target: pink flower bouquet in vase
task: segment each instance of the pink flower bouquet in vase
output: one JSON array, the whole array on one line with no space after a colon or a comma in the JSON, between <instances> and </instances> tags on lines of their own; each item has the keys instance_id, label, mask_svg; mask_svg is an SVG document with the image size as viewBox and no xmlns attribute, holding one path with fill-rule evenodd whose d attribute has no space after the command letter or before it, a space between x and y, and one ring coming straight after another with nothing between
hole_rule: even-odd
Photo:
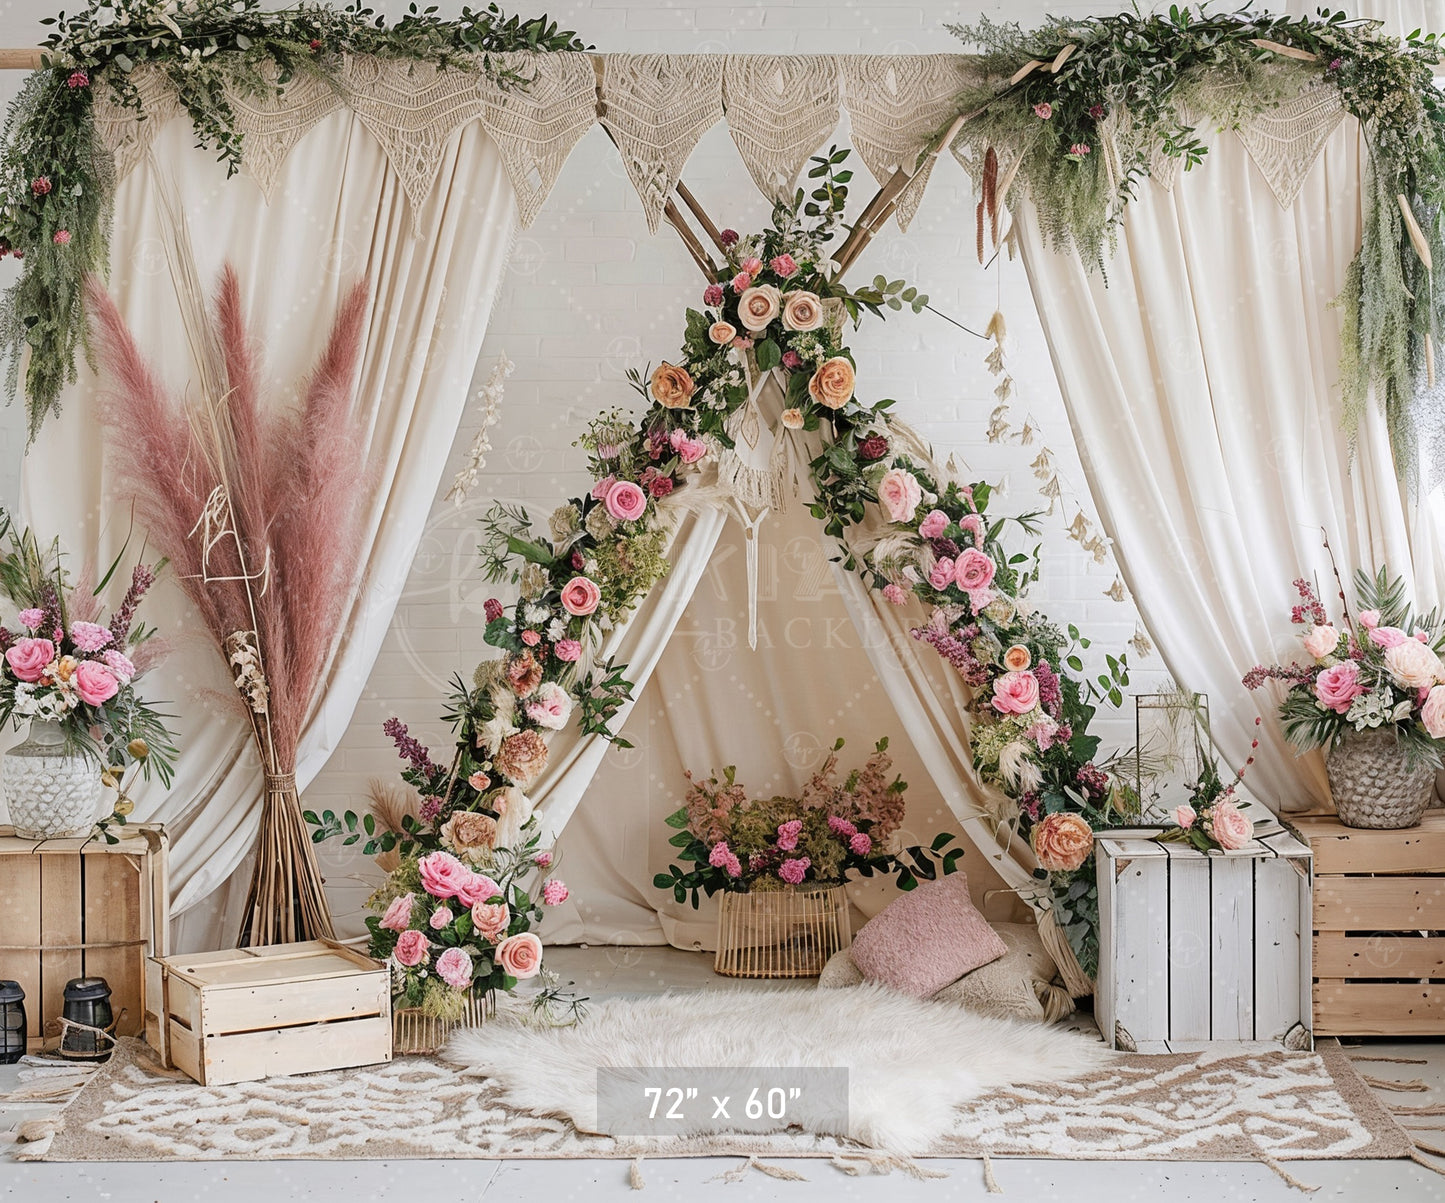
<instances>
[{"instance_id":1,"label":"pink flower bouquet in vase","mask_svg":"<svg viewBox=\"0 0 1445 1203\"><path fill-rule=\"evenodd\" d=\"M919 880L953 872L963 849L949 847L955 837L940 833L929 847L893 848L903 818L905 781L892 777L887 738L880 740L872 756L841 783L835 780L840 739L797 798L749 799L732 766L702 782L690 773L685 805L665 820L678 831L669 839L689 869L675 865L654 877L654 885L697 907L702 895L721 894L716 972L730 976L781 978L818 975L831 955L852 943L845 884L850 877L896 874L900 889L913 889Z\"/></svg>"},{"instance_id":2,"label":"pink flower bouquet in vase","mask_svg":"<svg viewBox=\"0 0 1445 1203\"><path fill-rule=\"evenodd\" d=\"M6 752L0 777L11 821L20 837L36 839L89 835L109 812L100 831L110 843L117 840L107 829L110 823L124 824L134 805L125 793L126 774L155 772L164 785L170 781L177 752L163 716L141 699L135 681L155 659L146 643L154 632L136 621L137 606L156 578L149 566L137 565L121 605L102 623L96 587L73 584L62 562L58 542L42 548L31 532L15 533L7 513L0 513L0 590L19 610L12 623L0 628L0 722L29 723L28 739Z\"/></svg>"},{"instance_id":3,"label":"pink flower bouquet in vase","mask_svg":"<svg viewBox=\"0 0 1445 1203\"><path fill-rule=\"evenodd\" d=\"M1341 822L1353 827L1400 828L1418 824L1432 796L1435 776L1445 758L1445 630L1433 612L1422 619L1413 615L1402 581L1382 567L1373 575L1357 570L1354 581L1359 608L1352 616L1341 585L1342 622L1333 623L1308 580L1294 581L1300 600L1292 612L1308 663L1254 667L1243 680L1251 690L1275 679L1288 685L1278 711L1286 737L1300 750L1326 748L1330 790Z\"/></svg>"},{"instance_id":4,"label":"pink flower bouquet in vase","mask_svg":"<svg viewBox=\"0 0 1445 1203\"><path fill-rule=\"evenodd\" d=\"M1259 741L1256 737L1251 743L1251 754L1230 781L1224 782L1212 754L1204 757L1199 776L1191 787L1189 802L1180 804L1171 813L1172 824L1156 837L1159 841L1188 843L1199 851L1240 851L1254 840L1254 820L1243 813L1252 804L1240 796L1238 788L1253 760ZM1256 727L1263 721L1256 718Z\"/></svg>"}]
</instances>

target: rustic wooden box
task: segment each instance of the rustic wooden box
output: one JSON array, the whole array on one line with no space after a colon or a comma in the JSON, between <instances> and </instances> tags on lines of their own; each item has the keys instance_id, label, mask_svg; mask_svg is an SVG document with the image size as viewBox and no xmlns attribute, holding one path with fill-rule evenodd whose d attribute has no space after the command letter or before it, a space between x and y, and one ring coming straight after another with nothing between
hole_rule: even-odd
<instances>
[{"instance_id":1,"label":"rustic wooden box","mask_svg":"<svg viewBox=\"0 0 1445 1203\"><path fill-rule=\"evenodd\" d=\"M1334 816L1291 819L1314 852L1316 877L1313 913L1314 972L1313 999L1315 1030L1322 1035L1445 1035L1445 811L1431 809L1418 827L1396 830L1374 830L1345 827Z\"/></svg>"},{"instance_id":2,"label":"rustic wooden box","mask_svg":"<svg viewBox=\"0 0 1445 1203\"><path fill-rule=\"evenodd\" d=\"M0 978L17 980L25 991L30 1052L58 1045L64 986L72 977L101 976L110 984L118 1034L132 1036L142 1033L146 1008L145 967L147 957L168 952L169 908L165 833L158 824L132 824L116 830L120 842L112 846L101 839L74 838L39 841L17 838L12 827L0 825Z\"/></svg>"},{"instance_id":3,"label":"rustic wooden box","mask_svg":"<svg viewBox=\"0 0 1445 1203\"><path fill-rule=\"evenodd\" d=\"M175 1066L203 1085L221 1085L284 1074L296 1074L386 1062L392 1058L391 977L387 966L329 940L153 958L147 965L151 991L160 1004L146 1021L146 1040L166 1064Z\"/></svg>"},{"instance_id":4,"label":"rustic wooden box","mask_svg":"<svg viewBox=\"0 0 1445 1203\"><path fill-rule=\"evenodd\" d=\"M1106 833L1098 840L1096 863L1100 917L1100 959L1094 1013L1109 1045L1157 1053L1203 1042L1285 1041L1290 1047L1310 1048L1310 850L1286 832L1277 832L1234 852L1203 852L1177 843L1160 843L1140 833Z\"/></svg>"}]
</instances>

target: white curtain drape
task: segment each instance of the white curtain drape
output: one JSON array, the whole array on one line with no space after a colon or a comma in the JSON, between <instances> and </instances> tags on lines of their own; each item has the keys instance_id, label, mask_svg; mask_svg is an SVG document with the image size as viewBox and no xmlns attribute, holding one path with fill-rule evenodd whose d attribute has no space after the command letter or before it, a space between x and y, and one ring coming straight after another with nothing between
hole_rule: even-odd
<instances>
[{"instance_id":1,"label":"white curtain drape","mask_svg":"<svg viewBox=\"0 0 1445 1203\"><path fill-rule=\"evenodd\" d=\"M1329 138L1292 206L1281 208L1237 137L1217 136L1201 168L1180 174L1171 192L1147 182L1129 204L1106 278L1045 245L1036 209L1024 204L1017 215L1023 256L1094 501L1140 612L1178 684L1210 695L1212 728L1224 756L1236 767L1248 756L1256 713L1272 714L1273 696L1250 696L1239 679L1254 664L1295 659L1299 643L1288 620L1297 576L1318 580L1326 606L1337 599L1320 532L1327 531L1342 572L1383 563L1412 579L1417 600L1427 609L1445 595L1439 539L1428 512L1416 509L1396 477L1382 417L1375 409L1363 423L1353 457L1342 429L1339 395L1340 314L1333 306L1360 240L1364 148L1358 123L1346 118ZM1296 809L1327 801L1321 756L1295 757L1271 719L1251 779L1255 793L1274 808Z\"/></svg>"},{"instance_id":2,"label":"white curtain drape","mask_svg":"<svg viewBox=\"0 0 1445 1203\"><path fill-rule=\"evenodd\" d=\"M171 120L158 133L146 159L118 185L109 288L141 346L173 389L183 392L193 371L171 268L177 233L167 213L183 212L198 278L209 291L225 261L238 270L250 328L260 341L275 405L287 404L322 347L345 291L363 275L369 280L371 301L356 400L370 424L368 450L376 481L368 509L367 573L353 598L326 673L324 692L303 733L296 776L304 791L344 733L396 606L464 408L495 293L505 268L515 222L515 201L496 146L475 122L463 126L446 147L437 181L413 226L412 206L382 148L349 109L322 118L285 160L269 202L245 173L228 181L211 156L196 150L189 120ZM222 700L233 692L217 651L206 641L174 581L162 581L142 612L174 646L170 657L143 682L147 697L168 701L183 754L170 791L153 782L137 791L138 816L165 821L171 836L170 871L180 947L217 947L234 938L245 874L233 875L249 851L261 814L261 774L245 724ZM44 536L58 535L76 564L86 555L105 566L117 555L129 534L129 515L112 504L96 408L101 382L85 371L26 457L22 480L23 518ZM135 532L129 552L140 552L143 532ZM230 878L240 887L215 893Z\"/></svg>"}]
</instances>

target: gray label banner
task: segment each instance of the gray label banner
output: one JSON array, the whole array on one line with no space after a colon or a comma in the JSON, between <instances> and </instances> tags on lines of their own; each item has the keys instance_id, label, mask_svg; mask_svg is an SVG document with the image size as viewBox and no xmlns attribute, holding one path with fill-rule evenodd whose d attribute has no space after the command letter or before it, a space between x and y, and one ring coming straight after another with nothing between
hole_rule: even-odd
<instances>
[{"instance_id":1,"label":"gray label banner","mask_svg":"<svg viewBox=\"0 0 1445 1203\"><path fill-rule=\"evenodd\" d=\"M781 1131L795 1125L809 1132L845 1135L848 1130L848 1069L840 1068L752 1067L622 1067L597 1070L598 1125L601 1131L612 1136L699 1135L729 1132L758 1133Z\"/></svg>"}]
</instances>

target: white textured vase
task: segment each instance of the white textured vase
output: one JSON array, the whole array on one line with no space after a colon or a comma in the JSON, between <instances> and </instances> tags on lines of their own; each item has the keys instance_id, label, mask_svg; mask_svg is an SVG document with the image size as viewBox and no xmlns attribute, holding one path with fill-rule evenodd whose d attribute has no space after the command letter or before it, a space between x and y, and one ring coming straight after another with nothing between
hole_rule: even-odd
<instances>
[{"instance_id":1,"label":"white textured vase","mask_svg":"<svg viewBox=\"0 0 1445 1203\"><path fill-rule=\"evenodd\" d=\"M0 762L0 785L16 835L29 839L47 839L87 835L102 816L105 793L99 764L82 753L68 750L62 725L53 720L32 720L28 738L8 751Z\"/></svg>"}]
</instances>

